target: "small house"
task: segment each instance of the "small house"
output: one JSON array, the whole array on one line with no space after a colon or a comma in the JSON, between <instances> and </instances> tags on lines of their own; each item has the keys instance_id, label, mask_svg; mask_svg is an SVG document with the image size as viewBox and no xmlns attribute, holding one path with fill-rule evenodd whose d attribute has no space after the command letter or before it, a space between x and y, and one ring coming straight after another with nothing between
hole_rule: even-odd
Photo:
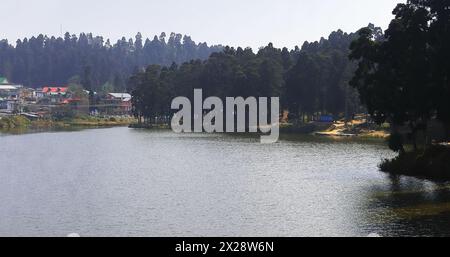
<instances>
[{"instance_id":1,"label":"small house","mask_svg":"<svg viewBox=\"0 0 450 257\"><path fill-rule=\"evenodd\" d=\"M13 98L17 98L19 94L19 90L23 87L21 85L17 85L9 83L9 82L6 78L2 77L0 77L0 97Z\"/></svg>"},{"instance_id":2,"label":"small house","mask_svg":"<svg viewBox=\"0 0 450 257\"><path fill-rule=\"evenodd\" d=\"M42 94L43 98L47 98L51 100L49 101L54 104L56 103L60 103L64 101L67 95L68 91L68 87L43 87L42 92L37 93L40 94Z\"/></svg>"},{"instance_id":3,"label":"small house","mask_svg":"<svg viewBox=\"0 0 450 257\"><path fill-rule=\"evenodd\" d=\"M6 78L2 77L0 77L0 109L5 109L9 111L13 111L17 110L18 106L18 102L20 91L23 87L20 85L11 84Z\"/></svg>"},{"instance_id":4,"label":"small house","mask_svg":"<svg viewBox=\"0 0 450 257\"><path fill-rule=\"evenodd\" d=\"M131 115L132 105L131 101L132 97L130 94L126 93L109 93L104 100L104 102L108 107L106 111L108 114L123 115Z\"/></svg>"}]
</instances>

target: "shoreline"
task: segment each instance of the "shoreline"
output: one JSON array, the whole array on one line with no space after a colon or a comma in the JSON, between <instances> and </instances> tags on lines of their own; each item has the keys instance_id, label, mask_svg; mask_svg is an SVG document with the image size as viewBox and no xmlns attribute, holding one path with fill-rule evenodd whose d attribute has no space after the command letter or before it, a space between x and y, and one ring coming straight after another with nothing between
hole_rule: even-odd
<instances>
[{"instance_id":1,"label":"shoreline","mask_svg":"<svg viewBox=\"0 0 450 257\"><path fill-rule=\"evenodd\" d=\"M340 128L336 129L335 124L323 123L308 123L300 126L296 126L289 124L280 124L280 134L303 135L312 135L320 137L335 138L337 139L342 138L370 139L376 139L383 140L387 139L391 135L385 130L376 130L372 129L360 130L355 134L350 133L346 133ZM127 127L135 129L146 129L150 130L155 129L171 129L170 124L158 124L132 123Z\"/></svg>"},{"instance_id":2,"label":"shoreline","mask_svg":"<svg viewBox=\"0 0 450 257\"><path fill-rule=\"evenodd\" d=\"M47 119L31 120L19 115L15 116L5 117L0 117L0 133L4 132L15 131L13 130L20 131L46 129L82 128L97 127L111 127L128 126L135 121L133 118L125 117L94 117L86 116L63 119L64 120L55 120Z\"/></svg>"},{"instance_id":3,"label":"shoreline","mask_svg":"<svg viewBox=\"0 0 450 257\"><path fill-rule=\"evenodd\" d=\"M390 134L386 129L378 128L371 127L366 125L366 123L359 121L352 121L347 124L343 122L325 123L317 122L313 122L301 125L283 124L280 127L280 132L296 134L312 134L316 136L326 137L331 138L347 138L370 139L379 139L384 140L388 138Z\"/></svg>"},{"instance_id":4,"label":"shoreline","mask_svg":"<svg viewBox=\"0 0 450 257\"><path fill-rule=\"evenodd\" d=\"M448 161L450 158L450 147L442 145L433 145L428 148L415 151L409 151L399 155L392 159L385 159L379 166L380 171L384 172L384 173L396 176L408 176L431 181L444 182L450 182L450 165Z\"/></svg>"},{"instance_id":5,"label":"shoreline","mask_svg":"<svg viewBox=\"0 0 450 257\"><path fill-rule=\"evenodd\" d=\"M170 124L155 124L137 123L135 118L131 117L104 117L82 116L58 120L46 119L30 120L24 116L16 115L17 116L0 117L0 133L15 130L24 131L28 130L52 129L88 128L111 127L115 127L126 126L133 129L141 129L145 130L160 129L170 129ZM280 134L295 135L311 135L319 137L341 139L347 138L362 139L366 139L370 140L375 139L383 140L389 137L389 133L385 130L365 129L358 129L355 133L353 126L355 126L352 122L350 127L344 126L342 122L332 123L326 123L313 122L299 125L286 124L286 123L280 124Z\"/></svg>"}]
</instances>

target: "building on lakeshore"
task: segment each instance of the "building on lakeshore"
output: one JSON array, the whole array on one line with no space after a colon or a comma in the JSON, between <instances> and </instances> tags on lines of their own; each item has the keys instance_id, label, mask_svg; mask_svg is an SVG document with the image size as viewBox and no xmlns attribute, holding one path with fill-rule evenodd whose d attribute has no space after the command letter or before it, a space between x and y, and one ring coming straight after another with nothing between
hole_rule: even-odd
<instances>
[{"instance_id":1,"label":"building on lakeshore","mask_svg":"<svg viewBox=\"0 0 450 257\"><path fill-rule=\"evenodd\" d=\"M44 96L64 96L66 95L68 91L68 87L44 87L42 90Z\"/></svg>"},{"instance_id":2,"label":"building on lakeshore","mask_svg":"<svg viewBox=\"0 0 450 257\"><path fill-rule=\"evenodd\" d=\"M36 90L31 88L21 88L19 92L19 97L22 101L27 102L35 102L37 98L36 97Z\"/></svg>"},{"instance_id":3,"label":"building on lakeshore","mask_svg":"<svg viewBox=\"0 0 450 257\"><path fill-rule=\"evenodd\" d=\"M43 88L39 88L35 89L35 94L34 92L35 97L37 100L40 99L44 98L44 96L45 96L43 92Z\"/></svg>"},{"instance_id":4,"label":"building on lakeshore","mask_svg":"<svg viewBox=\"0 0 450 257\"><path fill-rule=\"evenodd\" d=\"M68 87L50 87L46 86L46 87L35 89L33 93L34 98L35 102L39 105L57 105L63 103L68 97L69 99L68 91Z\"/></svg>"},{"instance_id":5,"label":"building on lakeshore","mask_svg":"<svg viewBox=\"0 0 450 257\"><path fill-rule=\"evenodd\" d=\"M23 88L23 86L10 83L5 77L0 77L0 109L1 109L8 112L15 112L19 111L19 106L20 106L19 102L20 98L20 92Z\"/></svg>"},{"instance_id":6,"label":"building on lakeshore","mask_svg":"<svg viewBox=\"0 0 450 257\"><path fill-rule=\"evenodd\" d=\"M132 97L130 94L126 93L108 93L103 101L103 105L104 107L101 111L107 114L112 115L131 115L132 108L132 104L131 101Z\"/></svg>"},{"instance_id":7,"label":"building on lakeshore","mask_svg":"<svg viewBox=\"0 0 450 257\"><path fill-rule=\"evenodd\" d=\"M23 86L10 83L9 82L6 78L2 77L0 77L0 95L1 97L18 98L19 92L22 87L23 89Z\"/></svg>"}]
</instances>

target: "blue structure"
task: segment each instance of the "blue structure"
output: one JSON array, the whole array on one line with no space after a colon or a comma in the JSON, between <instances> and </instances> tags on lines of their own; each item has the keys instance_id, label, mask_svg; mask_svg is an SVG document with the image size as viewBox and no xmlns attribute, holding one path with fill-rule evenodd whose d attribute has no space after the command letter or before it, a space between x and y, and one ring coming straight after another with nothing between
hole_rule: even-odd
<instances>
[{"instance_id":1,"label":"blue structure","mask_svg":"<svg viewBox=\"0 0 450 257\"><path fill-rule=\"evenodd\" d=\"M334 120L333 116L329 115L321 115L318 120L320 122L334 122Z\"/></svg>"}]
</instances>

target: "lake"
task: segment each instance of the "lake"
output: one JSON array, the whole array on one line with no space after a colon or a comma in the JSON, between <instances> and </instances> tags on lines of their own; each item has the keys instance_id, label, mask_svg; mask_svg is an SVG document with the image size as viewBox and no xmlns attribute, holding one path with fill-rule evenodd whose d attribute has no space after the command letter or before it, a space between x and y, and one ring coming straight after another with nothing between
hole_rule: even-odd
<instances>
[{"instance_id":1,"label":"lake","mask_svg":"<svg viewBox=\"0 0 450 257\"><path fill-rule=\"evenodd\" d=\"M384 236L450 236L450 184L428 182L406 177L396 178L379 172L377 166L382 159L395 156L382 142L367 142L350 139L335 140L310 136L284 136L278 143L270 145L259 144L259 138L218 134L178 134L163 130L137 130L122 127L116 128L12 135L0 133L0 236L65 236L71 233L77 233L83 236L342 236L365 236L374 233Z\"/></svg>"}]
</instances>

